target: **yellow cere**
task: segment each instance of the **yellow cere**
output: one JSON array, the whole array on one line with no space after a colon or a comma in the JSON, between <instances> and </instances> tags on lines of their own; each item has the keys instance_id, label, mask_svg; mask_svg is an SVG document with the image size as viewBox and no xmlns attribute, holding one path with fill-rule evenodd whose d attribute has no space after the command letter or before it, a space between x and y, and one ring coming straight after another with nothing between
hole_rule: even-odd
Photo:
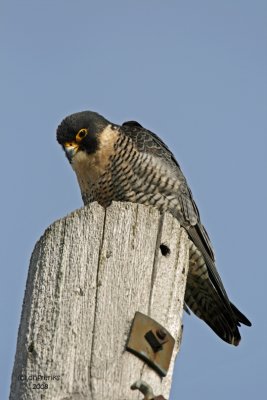
<instances>
[{"instance_id":1,"label":"yellow cere","mask_svg":"<svg viewBox=\"0 0 267 400\"><path fill-rule=\"evenodd\" d=\"M81 142L82 139L88 134L88 130L85 128L81 128L83 129L80 129L76 136L76 139L77 143Z\"/></svg>"},{"instance_id":2,"label":"yellow cere","mask_svg":"<svg viewBox=\"0 0 267 400\"><path fill-rule=\"evenodd\" d=\"M77 143L73 142L68 142L64 143L64 145L65 148L72 147L77 147Z\"/></svg>"}]
</instances>

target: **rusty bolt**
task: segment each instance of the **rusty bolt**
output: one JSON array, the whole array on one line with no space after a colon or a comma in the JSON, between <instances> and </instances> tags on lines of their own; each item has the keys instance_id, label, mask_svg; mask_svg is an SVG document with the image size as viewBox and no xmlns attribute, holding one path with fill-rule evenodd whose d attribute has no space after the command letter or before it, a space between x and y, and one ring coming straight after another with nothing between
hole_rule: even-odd
<instances>
[{"instance_id":1,"label":"rusty bolt","mask_svg":"<svg viewBox=\"0 0 267 400\"><path fill-rule=\"evenodd\" d=\"M156 333L159 338L159 339L164 340L166 338L167 334L168 333L164 330L166 329L160 328L156 330Z\"/></svg>"}]
</instances>

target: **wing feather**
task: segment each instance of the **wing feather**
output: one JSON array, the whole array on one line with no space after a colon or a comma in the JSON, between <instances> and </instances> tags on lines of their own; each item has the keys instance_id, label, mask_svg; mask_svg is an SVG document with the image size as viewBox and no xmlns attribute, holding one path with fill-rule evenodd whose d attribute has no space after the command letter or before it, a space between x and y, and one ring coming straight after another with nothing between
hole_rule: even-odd
<instances>
[{"instance_id":1,"label":"wing feather","mask_svg":"<svg viewBox=\"0 0 267 400\"><path fill-rule=\"evenodd\" d=\"M228 337L223 330L225 328L235 334L237 344L240 339L237 332L234 327L240 322L250 326L250 321L231 303L226 292L218 272L216 268L214 251L209 237L205 228L201 223L199 211L193 198L192 193L182 172L179 164L173 154L165 143L154 133L144 128L137 122L134 121L124 122L120 129L132 139L138 151L148 153L158 158L165 163L171 179L177 179L181 184L177 192L172 194L179 200L179 205L181 210L179 222L188 232L190 238L203 255L207 269L209 278L203 288L207 289L208 293L215 292L217 299L221 299L222 303L220 307L221 312L217 319L217 328L211 327L222 337ZM207 318L206 323L211 324ZM189 280L189 290L191 285ZM220 301L216 301L217 306Z\"/></svg>"}]
</instances>

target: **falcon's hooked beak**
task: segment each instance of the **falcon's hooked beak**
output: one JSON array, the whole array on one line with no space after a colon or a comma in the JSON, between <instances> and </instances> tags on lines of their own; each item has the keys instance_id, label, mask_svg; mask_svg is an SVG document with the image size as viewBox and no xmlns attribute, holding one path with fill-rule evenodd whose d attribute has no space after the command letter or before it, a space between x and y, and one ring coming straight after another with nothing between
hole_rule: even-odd
<instances>
[{"instance_id":1,"label":"falcon's hooked beak","mask_svg":"<svg viewBox=\"0 0 267 400\"><path fill-rule=\"evenodd\" d=\"M79 148L79 144L78 144L75 142L66 142L64 145L64 147L65 153L70 163L72 160L72 159L77 152L78 152Z\"/></svg>"}]
</instances>

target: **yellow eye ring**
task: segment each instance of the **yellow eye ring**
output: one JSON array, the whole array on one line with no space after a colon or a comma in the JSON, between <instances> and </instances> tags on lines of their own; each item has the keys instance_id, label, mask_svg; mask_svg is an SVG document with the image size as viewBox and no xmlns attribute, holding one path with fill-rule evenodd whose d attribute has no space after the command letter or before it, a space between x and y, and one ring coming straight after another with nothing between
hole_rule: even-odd
<instances>
[{"instance_id":1,"label":"yellow eye ring","mask_svg":"<svg viewBox=\"0 0 267 400\"><path fill-rule=\"evenodd\" d=\"M81 128L83 129L80 129L76 136L76 141L77 143L81 142L88 133L88 130L85 128Z\"/></svg>"}]
</instances>

